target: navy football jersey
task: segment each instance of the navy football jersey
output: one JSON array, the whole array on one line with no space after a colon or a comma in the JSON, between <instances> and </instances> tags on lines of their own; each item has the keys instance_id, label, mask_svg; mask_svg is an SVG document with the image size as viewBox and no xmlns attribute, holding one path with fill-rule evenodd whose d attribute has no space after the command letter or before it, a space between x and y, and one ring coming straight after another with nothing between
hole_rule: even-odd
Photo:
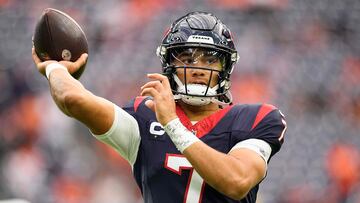
<instances>
[{"instance_id":1,"label":"navy football jersey","mask_svg":"<svg viewBox=\"0 0 360 203\"><path fill-rule=\"evenodd\" d=\"M133 172L137 183L141 190L145 203L186 203L190 202L213 203L237 202L246 203L255 203L258 189L258 185L251 189L247 196L241 200L234 200L218 192L204 181L187 160L177 149L160 124L157 120L154 112L145 106L145 100L150 99L145 97L138 97L123 109L135 118L138 123L140 132L141 139L136 160L133 166ZM209 146L223 153L228 153L239 142L252 138L263 140L271 146L271 156L278 152L282 144L285 126L285 122L280 111L270 105L264 104L262 105L232 105L220 110L208 117L200 121L193 125L179 105L177 105L177 114L181 122L201 140Z\"/></svg>"}]
</instances>

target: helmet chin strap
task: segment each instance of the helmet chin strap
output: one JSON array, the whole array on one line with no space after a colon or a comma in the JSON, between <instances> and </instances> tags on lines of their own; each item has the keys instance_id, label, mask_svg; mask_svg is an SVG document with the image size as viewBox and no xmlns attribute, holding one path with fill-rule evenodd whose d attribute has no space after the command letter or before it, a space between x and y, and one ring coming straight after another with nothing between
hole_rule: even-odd
<instances>
[{"instance_id":1,"label":"helmet chin strap","mask_svg":"<svg viewBox=\"0 0 360 203\"><path fill-rule=\"evenodd\" d=\"M174 95L174 99L177 100L181 99L184 103L195 106L201 106L206 105L212 102L219 105L224 106L229 104L220 101L213 95L217 95L217 90L220 86L218 84L211 88L210 86L209 89L206 85L196 84L187 84L185 89L185 86L181 81L176 74L173 74L174 81L175 81L178 86L177 91L184 94L180 94ZM191 96L186 94L197 95L199 96ZM230 97L232 96L231 95L228 91Z\"/></svg>"}]
</instances>

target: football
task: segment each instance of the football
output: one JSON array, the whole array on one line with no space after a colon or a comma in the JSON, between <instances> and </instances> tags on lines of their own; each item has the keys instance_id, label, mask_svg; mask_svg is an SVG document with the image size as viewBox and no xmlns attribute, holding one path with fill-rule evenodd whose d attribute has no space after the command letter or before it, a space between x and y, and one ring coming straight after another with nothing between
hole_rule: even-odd
<instances>
[{"instance_id":1,"label":"football","mask_svg":"<svg viewBox=\"0 0 360 203\"><path fill-rule=\"evenodd\" d=\"M61 11L51 8L46 8L42 14L36 25L35 30L33 37L33 43L35 51L38 56L42 61L49 60L53 60L60 61L64 60L69 61L75 61L84 53L88 53L88 44L87 39L84 32L76 21L67 14ZM73 78L79 79L85 68L87 64L84 64L79 70L72 74Z\"/></svg>"}]
</instances>

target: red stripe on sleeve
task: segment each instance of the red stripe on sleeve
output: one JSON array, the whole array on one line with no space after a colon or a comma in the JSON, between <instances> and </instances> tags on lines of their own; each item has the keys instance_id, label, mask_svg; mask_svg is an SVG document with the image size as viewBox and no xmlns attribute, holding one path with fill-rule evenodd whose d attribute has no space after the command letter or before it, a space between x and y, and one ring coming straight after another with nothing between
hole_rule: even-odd
<instances>
[{"instance_id":1,"label":"red stripe on sleeve","mask_svg":"<svg viewBox=\"0 0 360 203\"><path fill-rule=\"evenodd\" d=\"M139 108L140 103L147 97L144 96L139 96L135 98L134 105L134 110L136 113L138 106Z\"/></svg>"},{"instance_id":2,"label":"red stripe on sleeve","mask_svg":"<svg viewBox=\"0 0 360 203\"><path fill-rule=\"evenodd\" d=\"M260 108L256 116L255 120L251 129L251 130L255 128L263 119L267 115L273 110L277 108L273 106L268 104L263 104Z\"/></svg>"}]
</instances>

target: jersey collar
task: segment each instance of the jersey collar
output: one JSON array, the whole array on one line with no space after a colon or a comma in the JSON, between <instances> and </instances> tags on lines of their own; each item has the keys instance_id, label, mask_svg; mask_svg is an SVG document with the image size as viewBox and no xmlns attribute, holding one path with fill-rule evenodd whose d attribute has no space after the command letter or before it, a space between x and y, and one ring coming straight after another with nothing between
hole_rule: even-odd
<instances>
[{"instance_id":1,"label":"jersey collar","mask_svg":"<svg viewBox=\"0 0 360 203\"><path fill-rule=\"evenodd\" d=\"M218 123L226 114L233 106L233 105L227 107L223 109L221 109L201 120L197 122L197 123L193 125L190 120L186 115L183 109L177 103L176 108L176 112L181 122L186 128L192 132L199 138L200 138L209 133Z\"/></svg>"}]
</instances>

